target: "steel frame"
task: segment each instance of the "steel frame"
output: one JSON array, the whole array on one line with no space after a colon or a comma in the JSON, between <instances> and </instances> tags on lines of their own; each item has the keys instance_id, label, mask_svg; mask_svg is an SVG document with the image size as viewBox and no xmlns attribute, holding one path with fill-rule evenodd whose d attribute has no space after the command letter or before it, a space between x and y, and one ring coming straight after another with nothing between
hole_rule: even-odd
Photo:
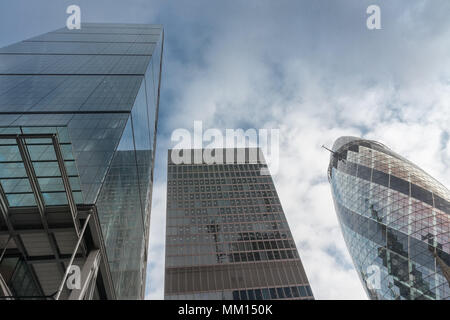
<instances>
[{"instance_id":1,"label":"steel frame","mask_svg":"<svg viewBox=\"0 0 450 320\"><path fill-rule=\"evenodd\" d=\"M0 230L0 234L9 234L14 241L19 252L39 289L40 296L32 297L20 297L6 296L2 298L52 298L59 299L63 290L71 266L75 258L86 258L83 269L88 278L83 278L83 289L81 293L77 290L72 290L70 297L92 299L96 286L96 280L99 269L101 269L107 297L114 299L115 295L108 263L96 210L95 205L76 205L74 199L57 134L50 134L0 134L0 139L14 139L18 147L21 158L36 201L37 207L17 208L10 208L4 191L0 183L0 213L6 225L7 229ZM50 139L53 146L68 202L68 206L64 205L46 207L43 197L27 146L26 139ZM57 292L49 296L45 295L40 285L37 275L31 265L35 263L44 263L49 261L56 262L63 278ZM34 232L45 232L49 243L53 256L33 257L28 256L26 249L19 235ZM67 266L63 263L68 259L68 255L62 255L59 251L54 232L60 230L72 230L76 233L78 240ZM11 214L26 214L29 213L38 213L41 225L35 224L30 227L16 230L10 218ZM49 225L48 214L57 212L69 212L73 222L62 225ZM86 245L83 240L88 224L96 236L94 246L100 248L91 250L88 256ZM80 230L79 219L85 219L82 230ZM0 261L6 251L6 246L0 256ZM91 255L95 253L95 260Z\"/></svg>"}]
</instances>

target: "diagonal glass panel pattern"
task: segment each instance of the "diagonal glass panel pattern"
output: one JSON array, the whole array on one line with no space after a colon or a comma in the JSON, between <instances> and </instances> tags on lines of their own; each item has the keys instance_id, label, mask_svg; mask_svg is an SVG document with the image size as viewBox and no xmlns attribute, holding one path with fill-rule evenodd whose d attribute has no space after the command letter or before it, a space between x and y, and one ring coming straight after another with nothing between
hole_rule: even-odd
<instances>
[{"instance_id":1,"label":"diagonal glass panel pattern","mask_svg":"<svg viewBox=\"0 0 450 320\"><path fill-rule=\"evenodd\" d=\"M370 299L431 300L450 300L450 278L447 272L450 264L450 192L441 184L415 165L378 142L349 137L342 137L335 142L328 172L335 206L346 243ZM378 270L375 275L379 281L379 286L374 287L371 282L373 270Z\"/></svg>"}]
</instances>

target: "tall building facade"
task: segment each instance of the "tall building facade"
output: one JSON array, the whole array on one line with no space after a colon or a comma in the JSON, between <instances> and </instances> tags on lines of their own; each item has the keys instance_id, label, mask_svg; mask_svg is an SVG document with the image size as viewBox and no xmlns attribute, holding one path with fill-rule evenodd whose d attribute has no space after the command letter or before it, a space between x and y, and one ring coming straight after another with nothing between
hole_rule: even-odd
<instances>
[{"instance_id":1,"label":"tall building facade","mask_svg":"<svg viewBox=\"0 0 450 320\"><path fill-rule=\"evenodd\" d=\"M271 177L266 174L268 170L261 150L248 149L215 149L169 150L168 161L167 198L165 288L165 299L261 300L270 299L313 299L313 295ZM202 157L204 151L215 156L221 153L225 162L220 161L212 162ZM172 153L191 154L190 161L173 161ZM241 158L237 157L237 150L246 155ZM231 157L226 157L226 153L231 151Z\"/></svg>"},{"instance_id":2,"label":"tall building facade","mask_svg":"<svg viewBox=\"0 0 450 320\"><path fill-rule=\"evenodd\" d=\"M340 137L334 144L328 170L328 175L337 214L347 246L368 296L372 299L446 299L450 299L450 242L450 191L417 166L378 142L351 137Z\"/></svg>"},{"instance_id":3,"label":"tall building facade","mask_svg":"<svg viewBox=\"0 0 450 320\"><path fill-rule=\"evenodd\" d=\"M29 186L28 177L22 173L23 161L15 141L6 139L7 135L22 135L25 151L31 157L30 161L42 199L40 206L44 217L55 208L69 205L74 215L84 207L94 208L101 227L101 233L116 299L144 299L150 214L164 36L162 25L82 23L80 30L59 29L0 49L0 179L6 215L0 223L14 227L11 211L21 212L35 206L38 195L34 194ZM20 235L8 243L0 265L0 270L10 270L5 285L12 285L17 266L8 260L10 256L17 256L19 261L34 259L26 243L20 255L16 255L18 242L24 242L27 235ZM54 147L43 137L55 136L59 142L65 168L69 184L65 183L56 167ZM34 275L34 286L46 294L53 291L67 264L53 272L55 284L43 290L35 263L30 265L29 272ZM64 251L63 243L49 241L53 248L49 255L54 257ZM49 239L57 235L50 226L45 229ZM29 141L27 134L34 134L37 140ZM3 244L7 243L6 231ZM51 221L56 227L59 221Z\"/></svg>"}]
</instances>

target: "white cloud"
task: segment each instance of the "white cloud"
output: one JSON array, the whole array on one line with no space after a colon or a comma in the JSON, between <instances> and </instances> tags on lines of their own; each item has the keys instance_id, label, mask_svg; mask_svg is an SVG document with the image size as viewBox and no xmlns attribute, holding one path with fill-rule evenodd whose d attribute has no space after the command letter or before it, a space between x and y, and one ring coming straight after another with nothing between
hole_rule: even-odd
<instances>
[{"instance_id":1,"label":"white cloud","mask_svg":"<svg viewBox=\"0 0 450 320\"><path fill-rule=\"evenodd\" d=\"M155 173L150 238L147 298L163 299L164 268L166 160L171 130L181 127L191 129L195 120L203 120L205 126L225 129L244 126L281 128L281 150L280 169L274 180L316 298L321 299L366 298L344 243L334 210L326 177L328 154L320 145L331 146L336 138L343 135L362 135L382 142L420 166L445 185L450 186L450 55L450 22L448 15L450 4L449 0L404 0L380 2L382 13L382 30L370 31L366 29L365 10L372 0L286 1L261 0L185 1L150 0L120 1L80 1L84 21L113 22L164 23L166 37L157 158ZM0 37L5 45L60 27L66 20L65 5L43 0L39 3L40 19L36 19L36 7L24 0L1 1L1 12L8 12L0 22Z\"/></svg>"},{"instance_id":2,"label":"white cloud","mask_svg":"<svg viewBox=\"0 0 450 320\"><path fill-rule=\"evenodd\" d=\"M279 195L315 295L317 299L366 299L365 294L343 240L334 209L326 176L329 154L321 145L331 146L335 139L343 135L362 136L381 141L420 166L446 185L450 186L450 141L441 141L448 133L450 96L449 23L441 7L449 8L449 2L401 1L382 5L383 31L366 30L364 16L368 1L302 2L241 1L222 3L199 2L186 18L181 16L175 25L166 27L166 54L163 93L167 97L161 101L163 135L158 142L164 159L156 166L164 175L156 178L150 246L150 283L149 298L162 298L163 264L157 260L163 256L161 242L165 200L165 151L169 146L166 138L175 127L192 128L193 120L202 120L205 126L224 129L245 126L257 128L272 127L281 129L280 169L274 178ZM169 19L186 8L178 4L167 8L163 14Z\"/></svg>"}]
</instances>

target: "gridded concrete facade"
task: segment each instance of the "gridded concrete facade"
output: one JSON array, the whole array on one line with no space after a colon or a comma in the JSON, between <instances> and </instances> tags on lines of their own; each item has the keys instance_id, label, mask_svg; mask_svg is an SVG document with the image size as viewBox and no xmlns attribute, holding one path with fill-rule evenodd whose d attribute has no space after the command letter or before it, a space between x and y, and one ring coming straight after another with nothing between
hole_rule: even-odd
<instances>
[{"instance_id":1,"label":"gridded concrete facade","mask_svg":"<svg viewBox=\"0 0 450 320\"><path fill-rule=\"evenodd\" d=\"M450 299L449 274L450 254L450 191L415 165L378 142L351 137L341 137L334 143L328 174L336 210L347 245L368 296L372 299Z\"/></svg>"},{"instance_id":2,"label":"gridded concrete facade","mask_svg":"<svg viewBox=\"0 0 450 320\"><path fill-rule=\"evenodd\" d=\"M162 25L132 24L110 24L82 23L80 30L59 29L0 49L0 134L53 133L63 142L62 147L75 202L78 206L95 205L100 221L117 299L143 299L145 292L147 251L155 148L164 37ZM48 162L55 157L50 153L52 145L45 143L41 146L28 146L34 166L42 169L37 173L45 202L45 207L67 204L61 179L57 179ZM10 151L7 146L0 146L0 182L4 188L9 206L20 210L34 203L34 198L27 186L20 185L20 168L14 168L8 159ZM4 242L0 238L0 247Z\"/></svg>"},{"instance_id":3,"label":"gridded concrete facade","mask_svg":"<svg viewBox=\"0 0 450 320\"><path fill-rule=\"evenodd\" d=\"M168 161L166 257L165 284L165 299L257 300L268 299L312 299L314 298L272 180L271 175L261 175L261 170L268 171L261 152L258 161L249 161L248 149L244 149L247 153L245 160L240 163L224 164L207 164L203 161L187 164L173 164L170 149ZM191 153L194 160L194 152L201 155L202 149L181 151ZM226 149L215 149L216 154Z\"/></svg>"}]
</instances>

